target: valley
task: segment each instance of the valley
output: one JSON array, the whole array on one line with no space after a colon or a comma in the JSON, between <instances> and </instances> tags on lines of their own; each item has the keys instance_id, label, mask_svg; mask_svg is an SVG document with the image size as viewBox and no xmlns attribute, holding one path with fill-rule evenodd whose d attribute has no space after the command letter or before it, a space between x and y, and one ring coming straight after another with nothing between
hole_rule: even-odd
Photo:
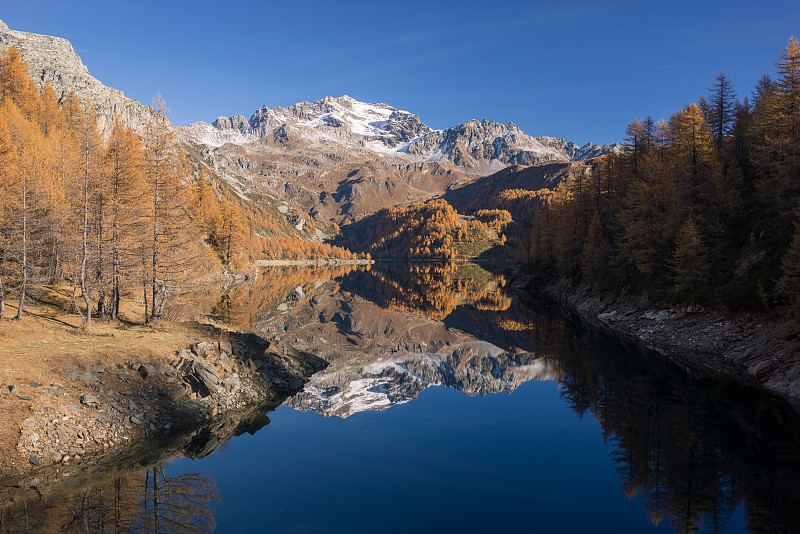
<instances>
[{"instance_id":1,"label":"valley","mask_svg":"<svg viewBox=\"0 0 800 534\"><path fill-rule=\"evenodd\" d=\"M479 78L496 80L490 95L502 120L462 116L448 123L371 95L360 101L326 78L290 101L238 71L225 81L264 95L265 103L236 98L217 103L227 115L176 125L161 95L147 106L94 77L70 40L12 29L0 19L0 447L0 532L108 532L113 518L115 532L213 532L218 518L223 531L367 531L496 531L528 531L533 504L542 529L558 531L797 531L800 357L800 43L792 37L747 97L721 72L703 95L663 119L634 118L612 144L576 143L510 122L537 127L526 107L574 118L589 90L599 117L614 101L583 62L560 60L582 76L549 98L486 64L437 91L442 102L476 95ZM383 79L405 88L403 73L450 48L437 40L435 53L364 64L352 83L391 67ZM262 52L248 66L289 84L290 73L270 71L274 57ZM194 90L217 86L219 75L203 69ZM313 50L333 66L347 51ZM265 42L287 22L271 18ZM321 11L291 21L313 26ZM555 74L541 70L537 83L554 84ZM208 57L204 68L234 65ZM470 514L442 513L468 506Z\"/></svg>"}]
</instances>

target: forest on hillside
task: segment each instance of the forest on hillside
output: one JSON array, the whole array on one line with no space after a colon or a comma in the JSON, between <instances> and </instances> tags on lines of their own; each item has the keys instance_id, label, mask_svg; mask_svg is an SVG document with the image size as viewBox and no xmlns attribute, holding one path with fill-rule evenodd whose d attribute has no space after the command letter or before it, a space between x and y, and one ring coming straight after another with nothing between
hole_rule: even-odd
<instances>
[{"instance_id":1,"label":"forest on hillside","mask_svg":"<svg viewBox=\"0 0 800 534\"><path fill-rule=\"evenodd\" d=\"M625 151L607 154L591 174L576 177L567 189L550 198L532 219L532 228L517 253L517 259L532 264L537 273L592 283L603 289L645 291L652 298L676 302L689 301L736 310L764 310L797 303L800 296L800 50L798 41L792 37L775 62L775 78L764 74L748 97L739 98L728 76L719 73L707 95L673 114L668 120L633 120L626 130Z\"/></svg>"},{"instance_id":2,"label":"forest on hillside","mask_svg":"<svg viewBox=\"0 0 800 534\"><path fill-rule=\"evenodd\" d=\"M440 198L424 202L414 203L406 207L386 207L373 214L342 229L342 235L339 241L340 245L354 251L365 253L368 257L400 259L425 259L450 260L461 258L473 258L494 247L502 247L506 242L505 230L512 217L506 210L479 210L474 216L466 217L460 216L448 202Z\"/></svg>"},{"instance_id":3,"label":"forest on hillside","mask_svg":"<svg viewBox=\"0 0 800 534\"><path fill-rule=\"evenodd\" d=\"M12 294L16 320L23 317L27 303L41 286L67 283L73 290L69 311L83 315L86 326L96 317L118 320L123 298L143 304L145 321L160 321L166 304L188 280L224 270L241 270L260 257L353 257L348 251L327 244L307 242L287 235L264 208L247 203L189 159L169 123L167 106L160 98L155 99L145 133L139 136L117 117L108 131L100 130L93 103L80 101L72 92L60 99L48 83L37 89L17 49L0 51L0 256L0 319L8 315Z\"/></svg>"}]
</instances>

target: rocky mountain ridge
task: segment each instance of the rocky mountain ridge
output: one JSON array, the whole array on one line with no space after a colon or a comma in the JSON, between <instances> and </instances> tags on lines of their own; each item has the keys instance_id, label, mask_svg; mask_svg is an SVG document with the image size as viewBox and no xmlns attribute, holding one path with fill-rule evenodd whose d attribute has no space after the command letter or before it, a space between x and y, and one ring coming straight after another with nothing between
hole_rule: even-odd
<instances>
[{"instance_id":1,"label":"rocky mountain ridge","mask_svg":"<svg viewBox=\"0 0 800 534\"><path fill-rule=\"evenodd\" d=\"M338 98L326 97L312 103L302 102L285 108L261 106L248 120L245 116L220 117L212 123L199 122L176 128L197 168L204 168L211 177L224 183L244 199L260 203L269 199L270 206L289 203L323 224L354 222L386 206L401 206L439 196L450 189L514 165L533 165L551 161L578 162L619 149L619 145L600 146L590 143L580 146L560 138L529 136L512 123L504 124L474 120L443 130L431 129L418 116L385 104L365 104L345 95ZM61 99L71 90L84 102L91 102L98 112L101 127L106 128L117 113L141 135L152 111L147 107L94 78L66 39L12 30L0 20L0 47L16 46L29 66L30 74L40 86L49 82Z\"/></svg>"},{"instance_id":2,"label":"rocky mountain ridge","mask_svg":"<svg viewBox=\"0 0 800 534\"><path fill-rule=\"evenodd\" d=\"M12 30L0 19L0 48L6 49L12 46L17 48L28 65L30 75L38 85L42 86L48 81L61 100L72 90L83 103L91 102L97 111L101 128L107 128L115 114L119 114L126 123L139 133L143 132L150 113L148 107L133 99L126 97L122 91L106 86L91 74L68 40L62 38Z\"/></svg>"},{"instance_id":3,"label":"rocky mountain ridge","mask_svg":"<svg viewBox=\"0 0 800 534\"><path fill-rule=\"evenodd\" d=\"M186 140L216 148L228 144L243 146L265 138L265 143L280 144L292 136L311 142L343 144L357 151L365 150L384 157L389 156L414 163L425 162L451 163L462 169L478 174L496 171L513 164L531 165L548 161L578 161L595 157L619 148L617 144L602 146L591 143L580 146L564 139L544 136L536 137L529 136L513 123L502 124L487 120L473 120L442 130L433 129L424 124L418 116L383 103L365 103L344 95L337 98L327 96L314 102L301 102L287 108L262 106L248 119L241 115L217 118L213 123L198 122L178 128Z\"/></svg>"}]
</instances>

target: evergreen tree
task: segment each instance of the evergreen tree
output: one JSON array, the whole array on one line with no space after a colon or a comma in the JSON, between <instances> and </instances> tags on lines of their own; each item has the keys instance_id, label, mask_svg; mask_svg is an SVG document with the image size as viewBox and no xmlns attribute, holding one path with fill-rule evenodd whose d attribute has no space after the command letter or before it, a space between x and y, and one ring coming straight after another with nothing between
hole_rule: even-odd
<instances>
[{"instance_id":1,"label":"evergreen tree","mask_svg":"<svg viewBox=\"0 0 800 534\"><path fill-rule=\"evenodd\" d=\"M690 292L699 288L708 278L710 263L708 257L708 250L693 218L689 217L681 227L675 237L675 244L672 256L668 263L671 270L675 289L681 293Z\"/></svg>"},{"instance_id":2,"label":"evergreen tree","mask_svg":"<svg viewBox=\"0 0 800 534\"><path fill-rule=\"evenodd\" d=\"M607 268L608 252L608 244L603 234L603 229L599 214L597 211L593 216L584 240L581 258L581 271L585 280L593 282L597 282L601 279Z\"/></svg>"},{"instance_id":3,"label":"evergreen tree","mask_svg":"<svg viewBox=\"0 0 800 534\"><path fill-rule=\"evenodd\" d=\"M736 94L732 82L724 73L720 73L715 79L713 86L709 91L708 110L705 114L706 120L713 135L716 149L720 153L722 153L724 140L731 131L735 118Z\"/></svg>"}]
</instances>

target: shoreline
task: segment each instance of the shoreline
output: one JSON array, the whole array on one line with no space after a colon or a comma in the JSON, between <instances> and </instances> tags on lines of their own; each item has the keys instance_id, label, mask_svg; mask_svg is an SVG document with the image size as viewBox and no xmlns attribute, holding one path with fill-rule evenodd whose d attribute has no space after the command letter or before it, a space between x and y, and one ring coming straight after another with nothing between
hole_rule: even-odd
<instances>
[{"instance_id":1,"label":"shoreline","mask_svg":"<svg viewBox=\"0 0 800 534\"><path fill-rule=\"evenodd\" d=\"M673 306L649 301L645 296L622 294L599 293L587 284L575 285L565 280L555 280L538 287L533 287L533 277L518 274L513 286L520 290L544 295L556 303L569 315L577 318L589 328L609 334L623 341L640 347L678 365L691 375L705 375L730 378L744 382L758 384L786 399L800 411L800 334L788 324L762 321L745 314L730 314L706 310L699 306Z\"/></svg>"},{"instance_id":2,"label":"shoreline","mask_svg":"<svg viewBox=\"0 0 800 534\"><path fill-rule=\"evenodd\" d=\"M344 260L342 259L314 259L292 260L258 260L254 262L257 267L286 266L329 266L352 265L373 265L377 263L472 263L478 264L489 263L497 263L510 264L514 262L512 259L495 258L455 258L451 259L431 258L417 258L413 259L405 258L374 258L370 259Z\"/></svg>"},{"instance_id":3,"label":"shoreline","mask_svg":"<svg viewBox=\"0 0 800 534\"><path fill-rule=\"evenodd\" d=\"M329 258L324 259L314 259L292 260L257 260L254 262L256 266L260 267L283 266L329 266L352 265L370 265L375 263L375 260L369 259L360 259L352 260Z\"/></svg>"},{"instance_id":4,"label":"shoreline","mask_svg":"<svg viewBox=\"0 0 800 534\"><path fill-rule=\"evenodd\" d=\"M59 381L44 385L37 381L22 391L8 388L2 397L4 408L19 404L16 417L5 415L4 420L6 441L0 449L0 486L8 486L8 481L51 471L55 479L80 471L83 464L95 465L100 457L117 454L140 443L170 439L222 421L258 406L276 405L303 388L305 381L315 372L325 367L325 362L313 356L299 352L287 345L247 333L217 331L213 337L227 341L200 340L165 357L105 366L98 363L70 364Z\"/></svg>"}]
</instances>

